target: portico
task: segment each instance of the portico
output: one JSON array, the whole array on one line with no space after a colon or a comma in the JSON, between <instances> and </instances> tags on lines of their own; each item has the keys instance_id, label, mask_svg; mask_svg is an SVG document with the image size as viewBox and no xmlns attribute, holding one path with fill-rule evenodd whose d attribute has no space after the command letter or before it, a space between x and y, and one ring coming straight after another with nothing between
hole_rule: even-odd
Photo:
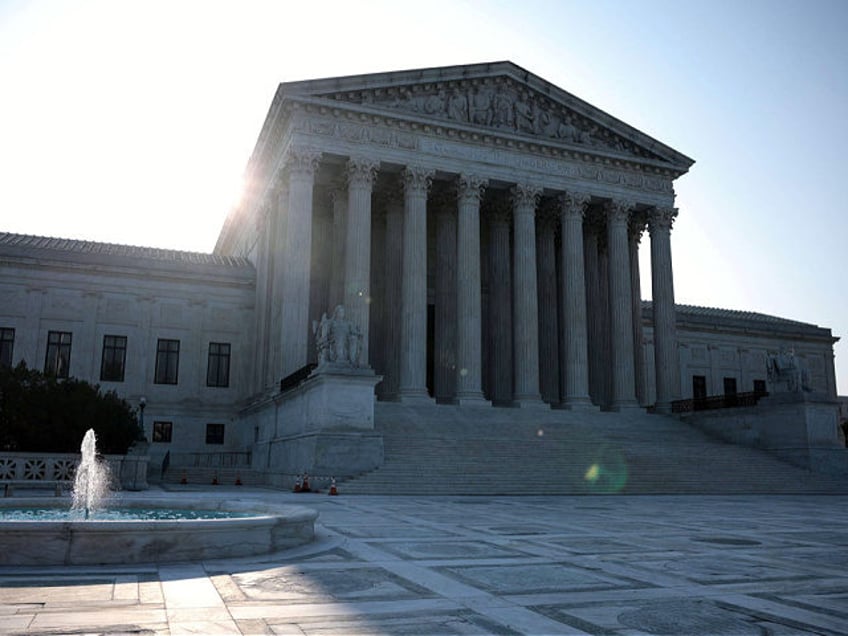
<instances>
[{"instance_id":1,"label":"portico","mask_svg":"<svg viewBox=\"0 0 848 636\"><path fill-rule=\"evenodd\" d=\"M675 214L672 181L690 167L692 160L512 64L498 63L281 84L248 169L251 195L224 227L215 252L252 257L257 267L257 291L256 348L259 352L255 391L259 392L315 359L311 322L340 302L363 334L363 357L384 380L376 390L380 400L536 407L629 409L654 404L666 411L679 392L670 232ZM654 329L656 396L645 396L638 277L638 241L647 226L650 239Z\"/></svg>"}]
</instances>

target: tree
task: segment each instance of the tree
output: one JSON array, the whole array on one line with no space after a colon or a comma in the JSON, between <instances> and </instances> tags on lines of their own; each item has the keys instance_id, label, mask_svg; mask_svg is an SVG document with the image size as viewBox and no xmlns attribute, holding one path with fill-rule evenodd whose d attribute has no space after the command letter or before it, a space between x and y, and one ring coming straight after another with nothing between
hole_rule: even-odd
<instances>
[{"instance_id":1,"label":"tree","mask_svg":"<svg viewBox=\"0 0 848 636\"><path fill-rule=\"evenodd\" d=\"M32 452L78 452L85 432L90 428L94 429L98 443L98 451L105 454L125 454L131 443L144 439L134 408L113 391L101 392L100 387L74 378L61 380L29 368L22 362L16 367L0 368L0 450Z\"/></svg>"}]
</instances>

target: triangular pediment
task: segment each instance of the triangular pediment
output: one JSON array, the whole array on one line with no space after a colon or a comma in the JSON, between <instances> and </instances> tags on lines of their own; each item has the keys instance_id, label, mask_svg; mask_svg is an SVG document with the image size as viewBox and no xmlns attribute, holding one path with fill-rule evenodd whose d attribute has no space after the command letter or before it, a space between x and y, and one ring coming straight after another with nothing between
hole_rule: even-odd
<instances>
[{"instance_id":1,"label":"triangular pediment","mask_svg":"<svg viewBox=\"0 0 848 636\"><path fill-rule=\"evenodd\" d=\"M363 75L281 84L281 96L301 96L347 103L445 124L484 130L490 133L528 137L537 142L561 144L576 149L662 163L684 173L691 165L692 160L647 135L510 62L494 63Z\"/></svg>"}]
</instances>

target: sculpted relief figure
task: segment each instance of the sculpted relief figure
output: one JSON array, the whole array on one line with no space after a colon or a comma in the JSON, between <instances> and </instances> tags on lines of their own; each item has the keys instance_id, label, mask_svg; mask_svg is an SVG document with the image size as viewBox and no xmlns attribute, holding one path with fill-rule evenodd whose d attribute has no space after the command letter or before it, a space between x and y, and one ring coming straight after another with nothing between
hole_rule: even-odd
<instances>
[{"instance_id":1,"label":"sculpted relief figure","mask_svg":"<svg viewBox=\"0 0 848 636\"><path fill-rule=\"evenodd\" d=\"M769 356L767 363L767 373L769 381L774 385L785 385L785 390L789 392L808 392L812 390L810 384L809 370L800 366L793 349L784 347L778 354Z\"/></svg>"},{"instance_id":2,"label":"sculpted relief figure","mask_svg":"<svg viewBox=\"0 0 848 636\"><path fill-rule=\"evenodd\" d=\"M318 352L318 368L329 365L340 367L359 367L362 347L362 334L358 327L345 318L344 306L338 305L330 318L324 311L320 321L313 321L313 333L316 339L316 345Z\"/></svg>"},{"instance_id":3,"label":"sculpted relief figure","mask_svg":"<svg viewBox=\"0 0 848 636\"><path fill-rule=\"evenodd\" d=\"M477 88L470 96L471 103L470 108L471 121L475 124L487 126L492 124L492 90L484 88Z\"/></svg>"},{"instance_id":4,"label":"sculpted relief figure","mask_svg":"<svg viewBox=\"0 0 848 636\"><path fill-rule=\"evenodd\" d=\"M524 87L508 83L500 83L496 86L479 84L472 87L461 83L457 84L429 86L424 90L420 87L399 87L391 92L376 95L371 91L362 91L360 98L363 103L381 102L384 106L475 125L534 135L597 147L601 147L648 156L639 147L627 142L605 127L590 123L549 98Z\"/></svg>"},{"instance_id":5,"label":"sculpted relief figure","mask_svg":"<svg viewBox=\"0 0 848 636\"><path fill-rule=\"evenodd\" d=\"M448 99L448 116L452 119L461 122L468 122L468 100L466 94L458 89L454 89Z\"/></svg>"}]
</instances>

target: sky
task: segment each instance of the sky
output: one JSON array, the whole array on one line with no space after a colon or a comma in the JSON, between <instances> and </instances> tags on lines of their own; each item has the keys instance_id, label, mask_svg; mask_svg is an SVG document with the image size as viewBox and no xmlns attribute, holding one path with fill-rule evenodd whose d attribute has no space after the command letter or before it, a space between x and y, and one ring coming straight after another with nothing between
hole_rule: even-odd
<instances>
[{"instance_id":1,"label":"sky","mask_svg":"<svg viewBox=\"0 0 848 636\"><path fill-rule=\"evenodd\" d=\"M509 60L693 158L697 163L675 185L679 215L671 235L677 303L755 311L818 324L844 339L835 346L839 394L848 395L848 296L844 277L848 231L848 171L844 157L848 144L848 6L844 0L582 0L465 1L461 0L325 2L178 0L0 0L0 231L210 252L227 213L238 202L242 174L279 82L426 67ZM643 295L650 299L649 265L642 266Z\"/></svg>"}]
</instances>

